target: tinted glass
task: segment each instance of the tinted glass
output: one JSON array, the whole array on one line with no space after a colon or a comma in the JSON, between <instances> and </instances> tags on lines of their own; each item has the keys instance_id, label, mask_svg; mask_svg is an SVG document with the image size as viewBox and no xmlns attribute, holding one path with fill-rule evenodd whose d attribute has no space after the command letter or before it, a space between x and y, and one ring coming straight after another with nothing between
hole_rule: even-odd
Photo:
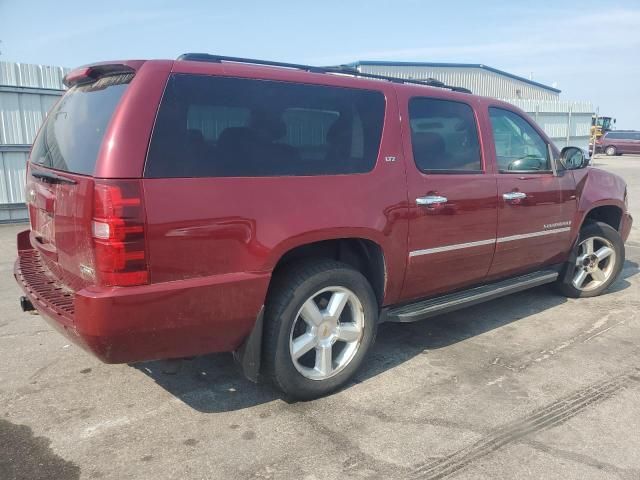
<instances>
[{"instance_id":1,"label":"tinted glass","mask_svg":"<svg viewBox=\"0 0 640 480\"><path fill-rule=\"evenodd\" d=\"M479 140L473 110L469 105L458 102L425 98L414 98L410 100L409 110L413 156L417 167L424 172L460 173L478 172L482 171Z\"/></svg>"},{"instance_id":2,"label":"tinted glass","mask_svg":"<svg viewBox=\"0 0 640 480\"><path fill-rule=\"evenodd\" d=\"M159 111L148 155L145 177L284 176L359 173L372 170L377 158L384 116L385 99L380 92L270 81L194 75L176 74L170 78Z\"/></svg>"},{"instance_id":3,"label":"tinted glass","mask_svg":"<svg viewBox=\"0 0 640 480\"><path fill-rule=\"evenodd\" d=\"M607 139L616 140L633 140L640 139L640 133L636 132L607 132L605 135Z\"/></svg>"},{"instance_id":4,"label":"tinted glass","mask_svg":"<svg viewBox=\"0 0 640 480\"><path fill-rule=\"evenodd\" d=\"M115 109L133 75L119 75L117 76L104 77L91 84L74 87L68 91L49 114L45 123L33 146L31 157L33 163L64 171L88 175L93 175L98 153L106 129Z\"/></svg>"},{"instance_id":5,"label":"tinted glass","mask_svg":"<svg viewBox=\"0 0 640 480\"><path fill-rule=\"evenodd\" d=\"M551 171L550 162L547 143L523 117L510 111L496 108L489 109L496 151L498 168L500 172L544 171Z\"/></svg>"}]
</instances>

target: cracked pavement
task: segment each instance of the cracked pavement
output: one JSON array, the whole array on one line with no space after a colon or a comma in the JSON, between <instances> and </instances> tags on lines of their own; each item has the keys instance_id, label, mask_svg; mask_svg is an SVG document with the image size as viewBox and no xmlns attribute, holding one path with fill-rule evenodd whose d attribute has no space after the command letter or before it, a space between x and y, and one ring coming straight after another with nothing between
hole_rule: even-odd
<instances>
[{"instance_id":1,"label":"cracked pavement","mask_svg":"<svg viewBox=\"0 0 640 480\"><path fill-rule=\"evenodd\" d=\"M136 365L105 365L74 346L35 315L22 314L17 301L20 292L12 277L16 233L25 226L0 226L0 479L30 479L333 479L442 478L469 479L517 478L575 479L640 479L640 200L640 157L596 157L595 164L622 175L629 184L630 207L636 222L627 246L627 261L620 279L605 296L574 301L557 295L548 287L541 287L414 324L383 324L369 362L347 389L317 401L289 404L266 385L254 385L240 377L230 355L211 355L177 363L153 362Z\"/></svg>"}]
</instances>

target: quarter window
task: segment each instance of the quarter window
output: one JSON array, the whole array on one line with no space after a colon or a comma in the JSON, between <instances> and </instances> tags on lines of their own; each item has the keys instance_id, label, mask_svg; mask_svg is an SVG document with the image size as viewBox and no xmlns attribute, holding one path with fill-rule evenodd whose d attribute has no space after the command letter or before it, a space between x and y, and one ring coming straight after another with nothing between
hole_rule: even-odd
<instances>
[{"instance_id":1,"label":"quarter window","mask_svg":"<svg viewBox=\"0 0 640 480\"><path fill-rule=\"evenodd\" d=\"M459 102L428 98L412 98L409 104L409 110L413 156L417 167L424 173L482 173L480 147L474 114L472 109L469 105Z\"/></svg>"},{"instance_id":2,"label":"quarter window","mask_svg":"<svg viewBox=\"0 0 640 480\"><path fill-rule=\"evenodd\" d=\"M145 177L171 177L292 176L362 173L372 170L376 163L384 118L385 100L382 92L272 81L196 75L176 74L171 76L160 107L149 150L145 172Z\"/></svg>"},{"instance_id":3,"label":"quarter window","mask_svg":"<svg viewBox=\"0 0 640 480\"><path fill-rule=\"evenodd\" d=\"M489 108L490 119L492 126L496 152L498 168L500 172L505 173L529 171L551 171L550 161L547 143L527 121L519 115L507 110L496 108Z\"/></svg>"}]
</instances>

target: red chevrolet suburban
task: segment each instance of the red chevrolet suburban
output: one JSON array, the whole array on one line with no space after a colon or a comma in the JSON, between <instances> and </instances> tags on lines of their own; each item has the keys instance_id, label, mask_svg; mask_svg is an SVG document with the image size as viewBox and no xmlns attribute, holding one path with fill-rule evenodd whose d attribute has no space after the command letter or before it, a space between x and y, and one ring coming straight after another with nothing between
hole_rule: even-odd
<instances>
[{"instance_id":1,"label":"red chevrolet suburban","mask_svg":"<svg viewBox=\"0 0 640 480\"><path fill-rule=\"evenodd\" d=\"M566 147L561 153L535 123L515 106L433 80L406 80L357 72L346 67L318 67L200 54L186 54L175 60L101 62L74 71L65 78L69 90L51 111L34 144L26 173L30 229L19 233L15 277L24 290L22 309L36 310L68 337L109 364L233 351L249 379L267 378L291 397L308 400L343 386L367 357L380 322L410 322L553 281L566 296L581 297L599 295L616 279L624 263L624 243L632 227L623 179L590 166L581 149Z\"/></svg>"}]
</instances>

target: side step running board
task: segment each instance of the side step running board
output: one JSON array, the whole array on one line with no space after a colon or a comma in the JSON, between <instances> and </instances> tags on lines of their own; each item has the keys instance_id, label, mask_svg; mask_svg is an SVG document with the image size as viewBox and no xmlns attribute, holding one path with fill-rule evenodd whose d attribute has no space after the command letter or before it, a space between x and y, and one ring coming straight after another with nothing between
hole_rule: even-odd
<instances>
[{"instance_id":1,"label":"side step running board","mask_svg":"<svg viewBox=\"0 0 640 480\"><path fill-rule=\"evenodd\" d=\"M382 322L411 322L421 320L429 317L463 308L537 286L555 281L559 274L556 270L544 270L494 283L476 287L466 290L408 304L383 310L380 320Z\"/></svg>"}]
</instances>

